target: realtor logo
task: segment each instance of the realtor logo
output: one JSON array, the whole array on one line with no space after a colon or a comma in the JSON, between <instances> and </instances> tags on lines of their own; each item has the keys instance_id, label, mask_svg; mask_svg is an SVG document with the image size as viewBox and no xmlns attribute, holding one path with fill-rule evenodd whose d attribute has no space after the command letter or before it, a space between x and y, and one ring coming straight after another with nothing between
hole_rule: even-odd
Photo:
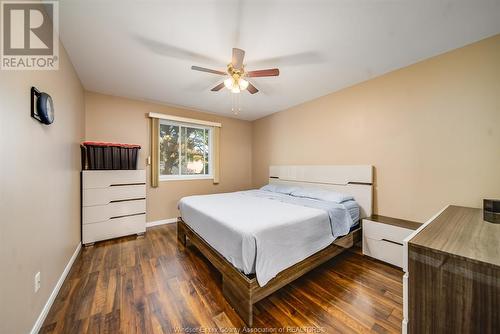
<instances>
[{"instance_id":1,"label":"realtor logo","mask_svg":"<svg viewBox=\"0 0 500 334\"><path fill-rule=\"evenodd\" d=\"M0 68L3 70L58 70L58 37L57 33L58 29L58 1L1 1L1 59Z\"/></svg>"}]
</instances>

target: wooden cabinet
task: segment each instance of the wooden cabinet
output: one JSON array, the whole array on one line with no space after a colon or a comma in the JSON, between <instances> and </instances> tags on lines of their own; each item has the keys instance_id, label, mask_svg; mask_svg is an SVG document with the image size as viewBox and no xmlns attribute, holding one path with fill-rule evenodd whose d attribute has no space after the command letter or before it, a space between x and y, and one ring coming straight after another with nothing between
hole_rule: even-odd
<instances>
[{"instance_id":1,"label":"wooden cabinet","mask_svg":"<svg viewBox=\"0 0 500 334\"><path fill-rule=\"evenodd\" d=\"M364 254L399 267L403 266L403 240L411 234L414 230L420 226L419 223L393 218L377 215L373 215L369 218L363 219L362 226L363 235L362 242L362 249Z\"/></svg>"},{"instance_id":2,"label":"wooden cabinet","mask_svg":"<svg viewBox=\"0 0 500 334\"><path fill-rule=\"evenodd\" d=\"M484 221L482 209L449 206L405 241L407 249L404 284L404 311L403 332L417 333L500 333L500 224L494 224Z\"/></svg>"},{"instance_id":3,"label":"wooden cabinet","mask_svg":"<svg viewBox=\"0 0 500 334\"><path fill-rule=\"evenodd\" d=\"M99 241L134 234L141 234L145 232L146 200L145 170L116 170L96 171L82 171L82 244L89 244Z\"/></svg>"}]
</instances>

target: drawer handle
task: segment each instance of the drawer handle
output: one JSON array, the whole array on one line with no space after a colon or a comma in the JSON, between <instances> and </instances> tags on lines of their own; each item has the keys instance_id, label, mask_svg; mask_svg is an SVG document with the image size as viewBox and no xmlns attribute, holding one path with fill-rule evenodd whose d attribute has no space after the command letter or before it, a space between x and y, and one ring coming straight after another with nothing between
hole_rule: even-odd
<instances>
[{"instance_id":1,"label":"drawer handle","mask_svg":"<svg viewBox=\"0 0 500 334\"><path fill-rule=\"evenodd\" d=\"M395 244L402 246L404 245L401 243L390 240L383 238L380 240L387 242Z\"/></svg>"},{"instance_id":2,"label":"drawer handle","mask_svg":"<svg viewBox=\"0 0 500 334\"><path fill-rule=\"evenodd\" d=\"M130 201L145 200L145 198L132 198L130 199L114 200L113 200L108 203L114 203L123 202Z\"/></svg>"},{"instance_id":3,"label":"drawer handle","mask_svg":"<svg viewBox=\"0 0 500 334\"><path fill-rule=\"evenodd\" d=\"M111 217L108 219L112 220L110 219L115 219L127 217L136 216L145 214L145 212L141 212L143 213L139 213L133 214L123 215Z\"/></svg>"},{"instance_id":4,"label":"drawer handle","mask_svg":"<svg viewBox=\"0 0 500 334\"><path fill-rule=\"evenodd\" d=\"M123 184L110 184L110 187L128 186L139 185L145 185L145 183L125 183Z\"/></svg>"}]
</instances>

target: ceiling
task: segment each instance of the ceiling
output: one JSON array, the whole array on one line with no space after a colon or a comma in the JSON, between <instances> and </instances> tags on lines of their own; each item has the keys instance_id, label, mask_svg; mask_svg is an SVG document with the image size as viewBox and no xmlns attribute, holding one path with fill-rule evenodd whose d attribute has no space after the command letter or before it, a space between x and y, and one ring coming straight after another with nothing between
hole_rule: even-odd
<instances>
[{"instance_id":1,"label":"ceiling","mask_svg":"<svg viewBox=\"0 0 500 334\"><path fill-rule=\"evenodd\" d=\"M158 0L60 0L60 36L86 90L146 100L250 120L256 119L450 50L496 34L500 33L500 1L471 0L451 1L427 0L335 0L324 1L304 0L227 1ZM280 77L256 78L250 81L261 91L254 95L244 92L239 95L242 112L236 116L231 113L232 95L226 88L217 93L211 92L211 88L222 81L220 76L190 70L191 64L224 70L231 59L231 50L234 46L246 50L245 62L247 70L280 67Z\"/></svg>"}]
</instances>

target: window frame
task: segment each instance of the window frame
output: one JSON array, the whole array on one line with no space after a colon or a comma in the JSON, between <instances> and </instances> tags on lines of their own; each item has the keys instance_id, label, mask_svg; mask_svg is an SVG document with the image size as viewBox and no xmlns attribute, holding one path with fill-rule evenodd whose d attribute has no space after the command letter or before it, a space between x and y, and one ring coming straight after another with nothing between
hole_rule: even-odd
<instances>
[{"instance_id":1,"label":"window frame","mask_svg":"<svg viewBox=\"0 0 500 334\"><path fill-rule=\"evenodd\" d=\"M160 119L158 126L158 137L160 136L160 132L161 125L178 126L179 128L179 141L181 140L182 127L187 128L193 128L197 129L208 130L208 170L209 168L208 174L204 174L184 175L180 174L181 172L181 164L182 158L181 143L179 142L179 174L173 175L167 175L161 174L161 159L159 157L158 162L159 181L167 181L190 180L197 180L214 179L213 166L213 156L214 150L213 146L214 140L213 136L214 136L213 126L206 126L192 123L175 121L171 120L164 119ZM158 144L158 158L160 155L160 144Z\"/></svg>"}]
</instances>

